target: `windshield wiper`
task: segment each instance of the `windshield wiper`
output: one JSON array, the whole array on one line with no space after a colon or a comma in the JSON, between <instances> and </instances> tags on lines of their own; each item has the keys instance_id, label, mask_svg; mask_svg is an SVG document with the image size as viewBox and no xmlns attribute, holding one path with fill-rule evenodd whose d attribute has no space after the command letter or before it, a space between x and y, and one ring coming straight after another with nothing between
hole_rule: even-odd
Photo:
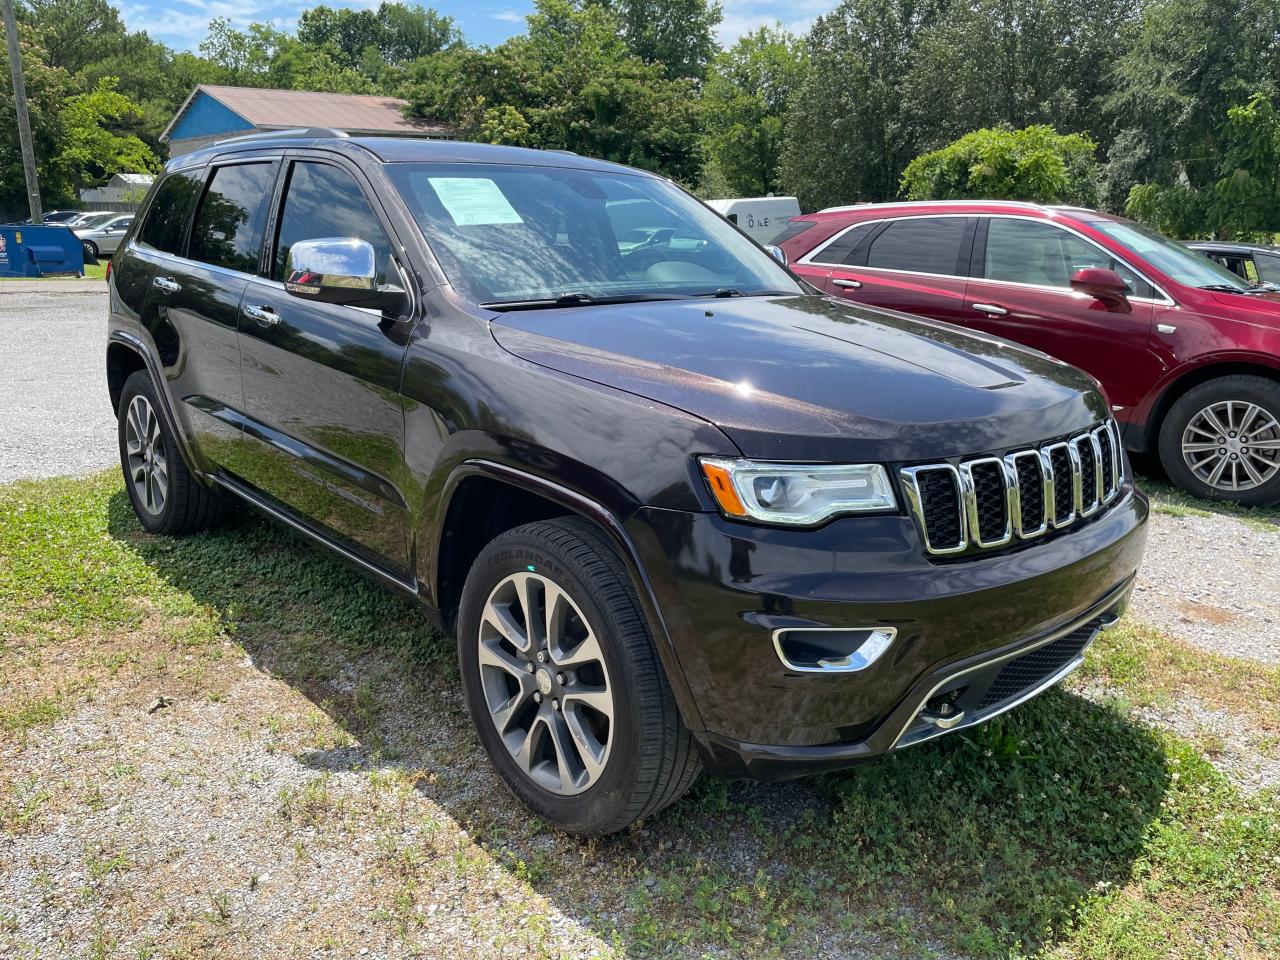
<instances>
[{"instance_id":1,"label":"windshield wiper","mask_svg":"<svg viewBox=\"0 0 1280 960\"><path fill-rule=\"evenodd\" d=\"M789 296L798 295L793 291L764 289L746 292L736 288L726 287L692 295L699 298L729 298L763 296Z\"/></svg>"},{"instance_id":2,"label":"windshield wiper","mask_svg":"<svg viewBox=\"0 0 1280 960\"><path fill-rule=\"evenodd\" d=\"M645 302L649 301L678 300L689 299L685 295L652 293L603 296L596 296L583 292L568 292L555 297L518 300L484 302L479 305L490 310L501 311L545 309Z\"/></svg>"},{"instance_id":3,"label":"windshield wiper","mask_svg":"<svg viewBox=\"0 0 1280 960\"><path fill-rule=\"evenodd\" d=\"M1217 292L1246 293L1250 292L1248 288L1242 289L1226 284L1210 283L1212 284L1201 285L1199 289L1207 290Z\"/></svg>"}]
</instances>

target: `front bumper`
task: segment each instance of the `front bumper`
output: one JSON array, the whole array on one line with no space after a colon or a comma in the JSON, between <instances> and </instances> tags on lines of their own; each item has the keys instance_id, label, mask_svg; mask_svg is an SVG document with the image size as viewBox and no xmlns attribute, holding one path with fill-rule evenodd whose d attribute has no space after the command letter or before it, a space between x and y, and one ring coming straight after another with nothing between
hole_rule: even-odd
<instances>
[{"instance_id":1,"label":"front bumper","mask_svg":"<svg viewBox=\"0 0 1280 960\"><path fill-rule=\"evenodd\" d=\"M718 516L643 508L628 524L664 618L684 682L697 710L691 722L713 771L775 780L839 767L985 720L1050 687L1077 666L1096 632L1122 614L1145 543L1146 500L1130 485L1107 511L1083 525L1014 549L949 561L925 558L911 520L900 516L847 518L813 531L769 528L727 521ZM882 655L857 672L802 672L782 663L773 641L780 628L882 628L894 638ZM925 705L948 699L952 710L943 718Z\"/></svg>"}]
</instances>

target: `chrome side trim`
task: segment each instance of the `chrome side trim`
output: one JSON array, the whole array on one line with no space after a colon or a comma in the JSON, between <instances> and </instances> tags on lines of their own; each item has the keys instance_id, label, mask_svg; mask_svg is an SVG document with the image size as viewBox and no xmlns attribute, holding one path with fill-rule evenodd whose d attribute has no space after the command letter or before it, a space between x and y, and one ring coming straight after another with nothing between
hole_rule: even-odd
<instances>
[{"instance_id":1,"label":"chrome side trim","mask_svg":"<svg viewBox=\"0 0 1280 960\"><path fill-rule=\"evenodd\" d=\"M420 593L416 581L404 579L352 551L333 539L316 530L282 509L269 502L245 484L222 474L215 474L212 479L218 484L260 510L314 541L332 550L350 562L401 590L415 596Z\"/></svg>"},{"instance_id":2,"label":"chrome side trim","mask_svg":"<svg viewBox=\"0 0 1280 960\"><path fill-rule=\"evenodd\" d=\"M775 651L783 666L789 670L801 673L852 673L862 671L874 664L890 647L897 634L896 627L783 627L772 632L772 640ZM782 637L785 633L866 632L870 634L857 649L843 658L819 660L815 666L798 665L788 659L782 647Z\"/></svg>"}]
</instances>

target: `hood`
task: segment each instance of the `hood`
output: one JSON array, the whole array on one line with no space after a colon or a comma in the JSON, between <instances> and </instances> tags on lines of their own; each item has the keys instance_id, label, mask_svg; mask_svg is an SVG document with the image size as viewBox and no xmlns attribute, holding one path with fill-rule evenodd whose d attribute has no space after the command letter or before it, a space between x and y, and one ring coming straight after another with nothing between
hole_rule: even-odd
<instances>
[{"instance_id":1,"label":"hood","mask_svg":"<svg viewBox=\"0 0 1280 960\"><path fill-rule=\"evenodd\" d=\"M506 350L526 360L678 408L716 424L749 458L820 461L847 460L905 461L974 454L1032 444L1082 428L1106 416L1106 405L1084 373L1036 352L940 323L818 296L690 300L505 313L491 323L492 334Z\"/></svg>"}]
</instances>

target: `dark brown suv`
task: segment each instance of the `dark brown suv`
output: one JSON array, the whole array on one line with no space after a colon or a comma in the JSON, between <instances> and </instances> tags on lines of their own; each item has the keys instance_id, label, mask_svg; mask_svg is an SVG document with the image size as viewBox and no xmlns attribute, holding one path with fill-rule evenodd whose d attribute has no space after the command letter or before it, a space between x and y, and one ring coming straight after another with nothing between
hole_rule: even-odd
<instances>
[{"instance_id":1,"label":"dark brown suv","mask_svg":"<svg viewBox=\"0 0 1280 960\"><path fill-rule=\"evenodd\" d=\"M1146 502L1133 488L1113 420L1087 376L1029 351L918 319L815 295L753 241L663 178L578 156L491 146L299 133L224 143L170 162L113 262L107 366L129 496L148 531L178 535L214 525L232 503L248 503L348 560L355 568L419 600L439 628L455 632L462 683L482 743L515 795L548 821L579 834L615 831L677 799L701 770L776 778L841 766L983 721L1048 688L1078 664L1094 635L1121 614L1143 549Z\"/></svg>"}]
</instances>

